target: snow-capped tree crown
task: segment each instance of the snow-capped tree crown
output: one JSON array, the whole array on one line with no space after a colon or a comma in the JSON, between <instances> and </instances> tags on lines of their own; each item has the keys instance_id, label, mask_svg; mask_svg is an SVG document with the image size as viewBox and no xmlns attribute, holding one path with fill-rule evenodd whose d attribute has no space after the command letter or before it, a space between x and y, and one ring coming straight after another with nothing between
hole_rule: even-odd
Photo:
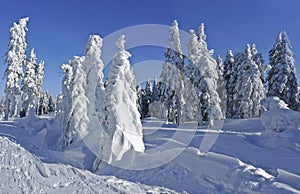
<instances>
[{"instance_id":1,"label":"snow-capped tree crown","mask_svg":"<svg viewBox=\"0 0 300 194\"><path fill-rule=\"evenodd\" d=\"M198 42L199 50L202 52L204 52L208 50L207 47L206 36L205 31L205 27L204 23L201 23L201 24L198 29L198 35L197 33L198 38Z\"/></svg>"},{"instance_id":2,"label":"snow-capped tree crown","mask_svg":"<svg viewBox=\"0 0 300 194\"><path fill-rule=\"evenodd\" d=\"M179 52L177 53L182 53L181 45L180 40L180 36L179 32L178 23L176 20L174 20L171 29L170 27L169 38L169 48L173 50Z\"/></svg>"},{"instance_id":3,"label":"snow-capped tree crown","mask_svg":"<svg viewBox=\"0 0 300 194\"><path fill-rule=\"evenodd\" d=\"M188 58L191 62L191 63L195 64L199 59L199 53L198 42L198 38L194 30L191 29L190 32L190 36L187 47L188 47Z\"/></svg>"}]
</instances>

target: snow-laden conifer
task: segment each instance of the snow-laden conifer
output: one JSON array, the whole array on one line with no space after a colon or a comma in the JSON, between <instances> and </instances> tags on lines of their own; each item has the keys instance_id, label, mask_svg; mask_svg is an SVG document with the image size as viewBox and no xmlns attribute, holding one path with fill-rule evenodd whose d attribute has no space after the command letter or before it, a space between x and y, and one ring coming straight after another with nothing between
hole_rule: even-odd
<instances>
[{"instance_id":1,"label":"snow-laden conifer","mask_svg":"<svg viewBox=\"0 0 300 194\"><path fill-rule=\"evenodd\" d=\"M23 67L26 62L26 51L27 47L26 38L26 33L28 30L26 25L29 19L28 17L19 19L19 23L14 23L10 30L11 35L10 40L8 46L8 50L6 54L6 59L7 67L5 71L6 84L5 85L5 117L6 121L9 117L17 117L18 113L19 96L21 95L21 90L20 83L23 76Z\"/></svg>"},{"instance_id":2,"label":"snow-laden conifer","mask_svg":"<svg viewBox=\"0 0 300 194\"><path fill-rule=\"evenodd\" d=\"M44 75L44 62L42 59L39 64L36 67L36 71L35 69L36 75L36 88L37 104L37 110L41 109L40 108L41 104L40 103L42 97L43 99L43 92L42 87Z\"/></svg>"},{"instance_id":3,"label":"snow-laden conifer","mask_svg":"<svg viewBox=\"0 0 300 194\"><path fill-rule=\"evenodd\" d=\"M100 125L103 127L104 121L104 103L105 95L103 79L103 73L102 73L104 65L101 59L101 55L102 39L99 35L90 35L86 48L86 55L82 67L85 72L87 78L86 83L87 81L87 86L85 89L85 94L89 101L88 106L88 116L91 122L91 128L95 128ZM99 121L101 122L99 125Z\"/></svg>"},{"instance_id":4,"label":"snow-laden conifer","mask_svg":"<svg viewBox=\"0 0 300 194\"><path fill-rule=\"evenodd\" d=\"M135 78L128 59L131 55L128 51L125 50L125 36L123 35L117 40L116 44L119 50L114 56L112 60L110 71L107 82L106 91L105 106L107 115L106 116L107 127L103 132L99 150L98 158L95 160L93 169L98 171L100 162L103 160L108 163L122 159L123 155L128 151L133 149L139 152L143 152L145 148L143 141L142 126L139 113L136 104L137 101L136 84Z\"/></svg>"},{"instance_id":5,"label":"snow-laden conifer","mask_svg":"<svg viewBox=\"0 0 300 194\"><path fill-rule=\"evenodd\" d=\"M219 77L218 73L218 69L216 60L212 57L213 51L214 50L208 50L206 40L206 36L204 30L204 24L202 23L199 28L198 37L198 44L199 60L197 61L197 65L199 69L200 73L199 79L193 81L200 81L194 85L196 86L194 87L198 87L198 90L207 92L210 97L210 108L209 119L214 120L218 120L223 119L223 114L221 108L221 100L217 91Z\"/></svg>"},{"instance_id":6,"label":"snow-laden conifer","mask_svg":"<svg viewBox=\"0 0 300 194\"><path fill-rule=\"evenodd\" d=\"M267 96L277 96L287 104L290 108L294 110L298 110L299 96L297 86L297 81L295 64L294 55L291 49L292 48L287 34L286 32L280 32L278 36L275 44L269 52L269 64L271 68L269 72L267 80L268 82L268 91Z\"/></svg>"},{"instance_id":7,"label":"snow-laden conifer","mask_svg":"<svg viewBox=\"0 0 300 194\"><path fill-rule=\"evenodd\" d=\"M35 70L37 65L37 58L34 49L32 49L30 54L30 58L28 62L26 63L25 68L25 73L22 84L22 96L21 101L22 99L22 105L21 112L23 112L25 117L25 115L28 115L29 110L37 105L37 95L36 78L36 74Z\"/></svg>"},{"instance_id":8,"label":"snow-laden conifer","mask_svg":"<svg viewBox=\"0 0 300 194\"><path fill-rule=\"evenodd\" d=\"M174 94L178 100L178 104L177 106L178 110L176 110L178 114L177 113L178 118L176 119L170 118L173 120L178 120L178 124L180 123L181 111L181 107L184 103L183 94L183 77L182 73L184 68L184 58L182 53L181 48L179 33L178 24L176 20L174 20L171 29L170 27L169 40L169 46L166 51L165 54L166 59L160 76L162 82L164 83L170 88L171 92L165 93L165 103L170 103L173 94L173 90L175 92ZM167 110L168 113L172 110ZM171 108L169 107L171 106L166 106L167 107Z\"/></svg>"},{"instance_id":9,"label":"snow-laden conifer","mask_svg":"<svg viewBox=\"0 0 300 194\"><path fill-rule=\"evenodd\" d=\"M75 57L69 61L69 65L73 68L73 77L70 86L69 94L71 99L71 101L68 112L63 112L67 115L65 126L64 124L63 132L61 138L61 146L64 147L75 142L77 142L86 135L87 135L90 122L88 115L88 99L85 94L86 82L87 78L85 72L82 67L82 62L83 64L84 57Z\"/></svg>"},{"instance_id":10,"label":"snow-laden conifer","mask_svg":"<svg viewBox=\"0 0 300 194\"><path fill-rule=\"evenodd\" d=\"M237 103L236 107L238 107L234 117L241 118L248 118L259 117L262 111L261 100L265 98L265 95L263 83L261 79L261 73L259 65L254 62L251 51L251 47L247 43L245 51L241 57L241 63L237 67L237 80L235 86L236 91Z\"/></svg>"}]
</instances>

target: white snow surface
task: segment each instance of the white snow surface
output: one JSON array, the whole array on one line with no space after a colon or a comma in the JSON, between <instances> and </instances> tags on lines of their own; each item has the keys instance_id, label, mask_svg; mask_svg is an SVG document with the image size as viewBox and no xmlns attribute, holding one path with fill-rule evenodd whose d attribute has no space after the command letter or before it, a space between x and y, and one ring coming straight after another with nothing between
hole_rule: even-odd
<instances>
[{"instance_id":1,"label":"white snow surface","mask_svg":"<svg viewBox=\"0 0 300 194\"><path fill-rule=\"evenodd\" d=\"M165 155L163 148L170 151L183 147L182 151L174 160L152 169L142 170L127 170L103 164L98 172L100 176L90 172L95 156L87 148L83 142L75 144L64 150L56 146L61 131L51 116L44 116L0 122L0 179L0 187L1 193L140 193L251 193L300 193L300 142L299 138L291 138L295 133L289 130L285 130L285 136L290 138L281 138L281 142L273 143L278 147L270 147L260 143L267 138L263 136L266 130L259 119L227 119L221 130L208 129L204 126L196 128L197 122L191 122L178 127L171 125L159 125L160 120L153 118L144 119L143 124L144 141L146 148L144 154L149 154L156 149ZM217 133L218 137L208 153L199 153L199 146L205 137L216 137ZM173 138L179 133L193 135L191 140L186 146L183 138ZM268 139L276 137L269 134ZM288 144L294 146L280 146L283 144ZM163 147L164 144L173 145ZM158 151L155 156L160 156Z\"/></svg>"},{"instance_id":2,"label":"white snow surface","mask_svg":"<svg viewBox=\"0 0 300 194\"><path fill-rule=\"evenodd\" d=\"M69 165L57 164L48 164L43 162L19 145L5 137L0 137L0 171L1 175L0 182L0 187L1 193L102 193L175 193L177 192L160 187L149 186L124 180L111 176L99 176L90 172L91 171L77 169Z\"/></svg>"}]
</instances>

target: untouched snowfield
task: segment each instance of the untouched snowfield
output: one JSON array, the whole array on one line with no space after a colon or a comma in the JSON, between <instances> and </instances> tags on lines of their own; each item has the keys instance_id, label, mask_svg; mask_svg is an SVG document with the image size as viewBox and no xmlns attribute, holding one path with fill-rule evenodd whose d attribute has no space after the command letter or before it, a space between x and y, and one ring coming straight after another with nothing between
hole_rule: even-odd
<instances>
[{"instance_id":1,"label":"untouched snowfield","mask_svg":"<svg viewBox=\"0 0 300 194\"><path fill-rule=\"evenodd\" d=\"M0 121L0 168L1 174L0 187L1 193L128 193L173 193L177 192L198 193L300 193L300 131L292 129L280 134L267 134L259 119L226 120L222 130L208 130L205 126L197 128L195 123L189 123L179 127L168 125L162 125L162 121L152 118L143 120L144 139L146 148L145 154L151 153L151 150L163 153L169 149L182 149L175 159L150 169L140 170L126 170L103 164L100 176L90 172L95 157L83 142L70 146L65 152L56 145L61 132L50 115L37 118L25 118L13 121ZM210 148L208 152L198 152L200 145L202 150ZM211 146L207 142L212 141Z\"/></svg>"}]
</instances>

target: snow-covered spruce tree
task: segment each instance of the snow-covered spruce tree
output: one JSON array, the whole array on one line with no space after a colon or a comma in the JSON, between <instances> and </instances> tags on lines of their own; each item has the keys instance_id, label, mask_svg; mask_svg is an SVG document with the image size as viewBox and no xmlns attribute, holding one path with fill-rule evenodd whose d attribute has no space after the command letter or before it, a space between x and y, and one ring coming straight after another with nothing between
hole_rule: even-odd
<instances>
[{"instance_id":1,"label":"snow-covered spruce tree","mask_svg":"<svg viewBox=\"0 0 300 194\"><path fill-rule=\"evenodd\" d=\"M52 114L55 113L56 109L56 103L53 99L53 97L51 93L48 93L48 114Z\"/></svg>"},{"instance_id":2,"label":"snow-covered spruce tree","mask_svg":"<svg viewBox=\"0 0 300 194\"><path fill-rule=\"evenodd\" d=\"M199 85L200 79L200 71L199 67L197 63L199 61L200 55L198 44L198 37L194 30L190 30L190 36L189 41L187 45L188 51L187 57L190 63L186 66L185 70L184 85L184 89L183 93L185 102L185 104L183 107L183 117L185 121L197 120L199 115L200 106L200 102L198 98L198 94L200 93L200 89Z\"/></svg>"},{"instance_id":3,"label":"snow-covered spruce tree","mask_svg":"<svg viewBox=\"0 0 300 194\"><path fill-rule=\"evenodd\" d=\"M228 118L232 118L235 113L234 112L233 103L233 99L235 91L235 84L237 77L236 78L235 62L233 54L231 50L228 50L225 60L223 64L224 70L223 76L226 93L226 102L227 100L226 107L227 105L226 113L226 117Z\"/></svg>"},{"instance_id":4,"label":"snow-covered spruce tree","mask_svg":"<svg viewBox=\"0 0 300 194\"><path fill-rule=\"evenodd\" d=\"M26 26L29 19L29 17L20 19L18 24L14 23L10 30L11 35L10 40L8 46L8 50L6 54L6 59L7 67L5 71L6 82L5 87L5 121L10 117L16 117L18 114L18 107L19 97L21 94L20 82L23 76L23 67L26 62L26 51L27 47L26 38L26 33L28 30Z\"/></svg>"},{"instance_id":5,"label":"snow-covered spruce tree","mask_svg":"<svg viewBox=\"0 0 300 194\"><path fill-rule=\"evenodd\" d=\"M160 92L159 83L156 77L154 79L152 93L152 102L157 101L159 101L160 97Z\"/></svg>"},{"instance_id":6,"label":"snow-covered spruce tree","mask_svg":"<svg viewBox=\"0 0 300 194\"><path fill-rule=\"evenodd\" d=\"M39 116L40 115L54 113L55 111L56 106L51 93L47 91L45 91L40 99L39 105L40 104L38 111Z\"/></svg>"},{"instance_id":7,"label":"snow-covered spruce tree","mask_svg":"<svg viewBox=\"0 0 300 194\"><path fill-rule=\"evenodd\" d=\"M159 82L155 76L153 86L152 99L152 103L149 104L148 108L149 112L149 116L154 117L161 119L165 119L165 110L164 101L165 100L161 99L161 95L164 95L162 89L162 82Z\"/></svg>"},{"instance_id":8,"label":"snow-covered spruce tree","mask_svg":"<svg viewBox=\"0 0 300 194\"><path fill-rule=\"evenodd\" d=\"M43 92L42 96L39 101L39 104L38 115L42 115L50 113L49 112L49 103L50 95L48 91L44 91L46 92Z\"/></svg>"},{"instance_id":9,"label":"snow-covered spruce tree","mask_svg":"<svg viewBox=\"0 0 300 194\"><path fill-rule=\"evenodd\" d=\"M261 72L258 64L256 64L254 60L251 51L251 47L247 43L245 51L241 57L241 63L237 67L237 77L236 84L235 88L236 88L237 109L235 117L238 118L248 118L259 117L262 111L261 100L265 97L265 93L263 83L261 79Z\"/></svg>"},{"instance_id":10,"label":"snow-covered spruce tree","mask_svg":"<svg viewBox=\"0 0 300 194\"><path fill-rule=\"evenodd\" d=\"M266 67L264 64L264 61L262 55L262 54L257 51L256 46L255 44L251 44L251 51L252 59L258 67L258 68L260 72L261 76L260 80L261 79L263 83L264 85L266 81L265 79L265 75Z\"/></svg>"},{"instance_id":11,"label":"snow-covered spruce tree","mask_svg":"<svg viewBox=\"0 0 300 194\"><path fill-rule=\"evenodd\" d=\"M141 108L142 112L140 112L141 114L141 118L145 118L150 116L149 113L149 106L152 101L153 97L152 99L152 84L150 80L148 79L145 86L145 89L141 89L141 90L136 92L138 92L138 97L140 98L141 102Z\"/></svg>"},{"instance_id":12,"label":"snow-covered spruce tree","mask_svg":"<svg viewBox=\"0 0 300 194\"><path fill-rule=\"evenodd\" d=\"M227 96L226 92L224 78L223 73L224 75L224 70L223 61L219 54L218 56L217 59L217 71L218 75L217 88L217 92L221 100L220 107L221 105L222 112L224 116L226 115L227 103L226 94Z\"/></svg>"},{"instance_id":13,"label":"snow-covered spruce tree","mask_svg":"<svg viewBox=\"0 0 300 194\"><path fill-rule=\"evenodd\" d=\"M198 120L198 124L199 126L202 125L203 121L206 122L210 120L211 118L211 101L210 96L208 92L208 88L207 86L203 86L202 88L201 86L201 93L199 97L200 101L200 111Z\"/></svg>"},{"instance_id":14,"label":"snow-covered spruce tree","mask_svg":"<svg viewBox=\"0 0 300 194\"><path fill-rule=\"evenodd\" d=\"M189 77L192 83L196 90L196 93L199 94L199 86L198 88L200 77L200 71L198 66L197 63L199 59L199 58L198 38L194 30L190 30L190 37L187 45L188 51L187 57L189 61L189 64L186 66L185 75Z\"/></svg>"},{"instance_id":15,"label":"snow-covered spruce tree","mask_svg":"<svg viewBox=\"0 0 300 194\"><path fill-rule=\"evenodd\" d=\"M210 111L208 120L218 120L223 119L223 114L221 108L221 101L219 95L217 91L219 77L217 69L218 69L216 60L212 57L213 51L214 50L208 50L206 40L206 36L204 32L204 24L202 23L199 28L198 37L198 44L199 60L197 61L197 65L200 71L199 82L198 86L200 89L200 91L205 90L208 94L210 98L210 103L209 103L211 107L209 109Z\"/></svg>"},{"instance_id":16,"label":"snow-covered spruce tree","mask_svg":"<svg viewBox=\"0 0 300 194\"><path fill-rule=\"evenodd\" d=\"M22 93L21 99L22 103L22 107L20 112L20 116L27 116L30 109L35 107L37 104L37 96L36 77L36 73L37 59L35 51L32 49L30 54L30 58L25 67L25 73L22 84L22 89L21 87Z\"/></svg>"},{"instance_id":17,"label":"snow-covered spruce tree","mask_svg":"<svg viewBox=\"0 0 300 194\"><path fill-rule=\"evenodd\" d=\"M183 83L184 81L183 97L185 101L185 103L182 107L182 121L185 122L194 121L198 119L199 107L198 98L192 82L191 81L190 77L186 76L184 76L184 78Z\"/></svg>"},{"instance_id":18,"label":"snow-covered spruce tree","mask_svg":"<svg viewBox=\"0 0 300 194\"><path fill-rule=\"evenodd\" d=\"M286 32L281 31L278 36L275 44L269 52L269 64L271 68L269 72L267 80L268 82L268 91L267 96L276 96L288 104L289 108L294 110L298 110L299 102L299 96L297 86L297 81L295 64L294 55L291 49L290 41Z\"/></svg>"},{"instance_id":19,"label":"snow-covered spruce tree","mask_svg":"<svg viewBox=\"0 0 300 194\"><path fill-rule=\"evenodd\" d=\"M62 129L66 129L68 126L69 114L71 110L72 97L71 96L71 87L73 75L73 67L69 64L63 64L61 67L65 74L62 81L62 94L60 94L60 99L62 100L58 100L58 108L58 112L56 116L56 118L60 124L60 125Z\"/></svg>"},{"instance_id":20,"label":"snow-covered spruce tree","mask_svg":"<svg viewBox=\"0 0 300 194\"><path fill-rule=\"evenodd\" d=\"M99 120L103 126L104 122L104 103L105 95L103 79L103 75L102 71L104 66L102 61L100 57L101 57L101 53L102 41L101 37L97 35L90 35L86 48L86 56L83 62L82 67L87 77L87 86L85 90L86 95L89 101L88 106L88 116L90 120L91 128L94 128L99 125Z\"/></svg>"},{"instance_id":21,"label":"snow-covered spruce tree","mask_svg":"<svg viewBox=\"0 0 300 194\"><path fill-rule=\"evenodd\" d=\"M74 57L70 62L69 60L69 65L72 66L73 72L73 76L70 87L70 95L71 99L70 108L69 112L64 113L68 117L64 126L62 135L61 136L61 146L64 147L75 142L79 141L81 137L84 137L87 133L90 121L88 117L88 99L85 94L86 82L87 78L85 72L82 68L82 64L85 57Z\"/></svg>"},{"instance_id":22,"label":"snow-covered spruce tree","mask_svg":"<svg viewBox=\"0 0 300 194\"><path fill-rule=\"evenodd\" d=\"M135 78L128 59L131 55L128 51L125 50L125 36L123 35L117 40L116 44L119 50L113 57L107 82L106 91L105 105L107 116L106 114L107 128L101 132L103 132L98 156L100 157L95 160L93 168L97 171L102 160L109 163L122 159L123 155L128 151L133 149L139 152L143 152L145 148L144 146L142 130L142 126L139 113L136 105L137 95L135 88L136 84Z\"/></svg>"},{"instance_id":23,"label":"snow-covered spruce tree","mask_svg":"<svg viewBox=\"0 0 300 194\"><path fill-rule=\"evenodd\" d=\"M37 65L35 70L36 76L36 89L37 105L37 115L38 113L39 115L38 110L42 108L39 106L43 106L40 103L42 97L43 99L43 93L42 86L44 75L44 62L42 59L38 65Z\"/></svg>"},{"instance_id":24,"label":"snow-covered spruce tree","mask_svg":"<svg viewBox=\"0 0 300 194\"><path fill-rule=\"evenodd\" d=\"M171 118L171 120L176 120L179 122L175 124L180 124L181 117L182 113L181 111L181 107L184 103L183 94L183 72L182 74L184 63L184 59L181 48L179 33L178 24L176 20L174 20L171 29L170 27L169 40L169 49L168 47L165 53L165 55L166 59L164 65L163 63L163 68L161 74L160 73L161 82L165 83L172 91L165 93L165 103L170 103L173 92L174 90L176 97L177 95L178 103L178 110L174 110L179 114L177 114L178 118ZM170 106L166 106L166 108L170 108ZM171 110L167 110L168 113Z\"/></svg>"},{"instance_id":25,"label":"snow-covered spruce tree","mask_svg":"<svg viewBox=\"0 0 300 194\"><path fill-rule=\"evenodd\" d=\"M148 79L146 84L145 87L145 91L146 99L148 100L148 104L150 104L152 102L153 88L151 81Z\"/></svg>"},{"instance_id":26,"label":"snow-covered spruce tree","mask_svg":"<svg viewBox=\"0 0 300 194\"><path fill-rule=\"evenodd\" d=\"M144 115L143 114L143 107L142 100L144 93L144 92L140 85L136 86L137 97L137 101L136 104L139 112L141 116L140 118L142 119Z\"/></svg>"}]
</instances>

